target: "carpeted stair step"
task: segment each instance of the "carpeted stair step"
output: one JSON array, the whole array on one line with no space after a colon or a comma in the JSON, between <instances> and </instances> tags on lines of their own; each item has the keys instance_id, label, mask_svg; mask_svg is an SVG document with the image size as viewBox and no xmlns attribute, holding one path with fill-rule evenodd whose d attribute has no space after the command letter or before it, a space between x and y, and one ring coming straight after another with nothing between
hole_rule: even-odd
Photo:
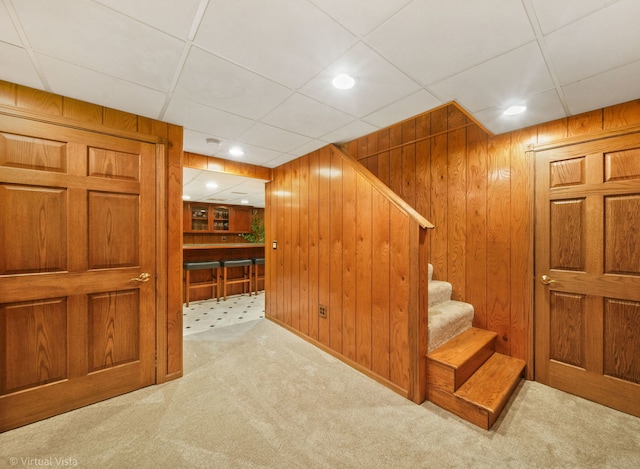
<instances>
[{"instance_id":1,"label":"carpeted stair step","mask_svg":"<svg viewBox=\"0 0 640 469\"><path fill-rule=\"evenodd\" d=\"M451 300L452 290L452 286L449 282L434 280L428 281L428 306L431 307L438 304Z\"/></svg>"},{"instance_id":2,"label":"carpeted stair step","mask_svg":"<svg viewBox=\"0 0 640 469\"><path fill-rule=\"evenodd\" d=\"M494 353L497 334L493 332L472 327L447 342L427 355L427 366L430 385L447 392L453 393Z\"/></svg>"},{"instance_id":3,"label":"carpeted stair step","mask_svg":"<svg viewBox=\"0 0 640 469\"><path fill-rule=\"evenodd\" d=\"M525 364L522 360L497 353L495 353L453 394L457 399L467 404L472 411L459 416L487 430L493 425L508 401L521 379Z\"/></svg>"},{"instance_id":4,"label":"carpeted stair step","mask_svg":"<svg viewBox=\"0 0 640 469\"><path fill-rule=\"evenodd\" d=\"M428 354L452 338L471 328L474 314L474 308L471 304L450 300L429 307L428 312Z\"/></svg>"}]
</instances>

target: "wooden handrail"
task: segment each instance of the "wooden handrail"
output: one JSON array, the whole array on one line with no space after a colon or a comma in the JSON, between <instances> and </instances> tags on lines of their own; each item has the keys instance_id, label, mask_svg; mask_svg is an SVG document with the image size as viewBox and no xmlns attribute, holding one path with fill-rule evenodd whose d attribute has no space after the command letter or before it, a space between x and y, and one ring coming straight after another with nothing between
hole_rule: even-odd
<instances>
[{"instance_id":1,"label":"wooden handrail","mask_svg":"<svg viewBox=\"0 0 640 469\"><path fill-rule=\"evenodd\" d=\"M371 172L353 157L340 148L333 144L329 144L330 148L341 155L346 161L350 163L354 170L362 176L375 188L383 194L389 201L402 210L419 224L422 228L431 229L436 227L387 186Z\"/></svg>"}]
</instances>

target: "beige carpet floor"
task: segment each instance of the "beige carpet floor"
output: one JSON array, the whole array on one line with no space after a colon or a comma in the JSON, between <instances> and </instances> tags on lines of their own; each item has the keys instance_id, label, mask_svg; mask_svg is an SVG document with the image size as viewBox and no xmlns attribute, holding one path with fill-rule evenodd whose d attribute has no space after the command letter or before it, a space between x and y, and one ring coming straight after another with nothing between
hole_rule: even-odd
<instances>
[{"instance_id":1,"label":"beige carpet floor","mask_svg":"<svg viewBox=\"0 0 640 469\"><path fill-rule=\"evenodd\" d=\"M180 380L150 387L11 431L0 434L0 467L50 466L71 465L84 468L596 468L640 468L640 419L532 382L523 382L491 431L482 430L430 404L415 405L264 318L229 327L217 328L184 337L185 376Z\"/></svg>"}]
</instances>

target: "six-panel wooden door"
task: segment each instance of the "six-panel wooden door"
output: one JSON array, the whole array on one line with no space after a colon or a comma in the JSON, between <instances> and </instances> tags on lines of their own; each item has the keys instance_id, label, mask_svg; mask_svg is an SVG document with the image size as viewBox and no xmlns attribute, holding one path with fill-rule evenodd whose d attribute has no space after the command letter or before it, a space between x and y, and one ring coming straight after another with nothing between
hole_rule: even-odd
<instances>
[{"instance_id":1,"label":"six-panel wooden door","mask_svg":"<svg viewBox=\"0 0 640 469\"><path fill-rule=\"evenodd\" d=\"M155 145L12 117L0 117L0 432L154 383L155 375Z\"/></svg>"},{"instance_id":2,"label":"six-panel wooden door","mask_svg":"<svg viewBox=\"0 0 640 469\"><path fill-rule=\"evenodd\" d=\"M640 417L640 134L636 133L537 152L536 157L536 254L535 258L536 284L536 346L535 362L536 380L554 387Z\"/></svg>"}]
</instances>

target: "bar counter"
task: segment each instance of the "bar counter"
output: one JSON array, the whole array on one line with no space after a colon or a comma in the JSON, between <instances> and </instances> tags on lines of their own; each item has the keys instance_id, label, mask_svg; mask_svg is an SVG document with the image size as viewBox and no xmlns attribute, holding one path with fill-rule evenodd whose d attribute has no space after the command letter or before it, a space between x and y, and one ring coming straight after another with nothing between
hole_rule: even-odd
<instances>
[{"instance_id":1,"label":"bar counter","mask_svg":"<svg viewBox=\"0 0 640 469\"><path fill-rule=\"evenodd\" d=\"M183 262L234 259L246 259L251 258L264 257L265 247L264 243L213 243L209 244L183 244ZM211 298L211 288L204 287L200 289L194 289L191 295L191 301L197 300ZM192 282L205 281L211 278L211 271L204 270L202 271L193 271L192 276ZM242 285L229 285L228 294L238 294L242 293ZM242 276L242 267L230 269L230 277ZM263 281L259 281L258 290L264 289Z\"/></svg>"}]
</instances>

